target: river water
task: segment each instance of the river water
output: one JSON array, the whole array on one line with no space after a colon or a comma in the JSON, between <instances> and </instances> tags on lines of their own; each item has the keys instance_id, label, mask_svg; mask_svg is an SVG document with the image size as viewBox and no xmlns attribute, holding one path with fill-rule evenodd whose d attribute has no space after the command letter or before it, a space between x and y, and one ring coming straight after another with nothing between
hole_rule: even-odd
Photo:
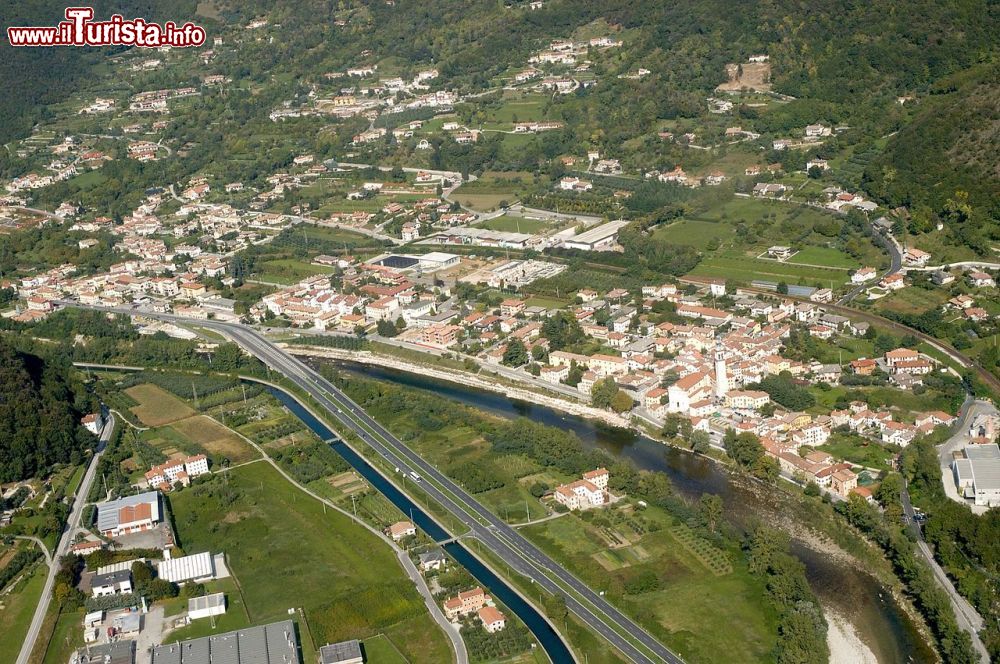
<instances>
[{"instance_id":1,"label":"river water","mask_svg":"<svg viewBox=\"0 0 1000 664\"><path fill-rule=\"evenodd\" d=\"M376 489L405 514L424 532L435 541L443 541L450 538L449 534L405 494L380 474L362 457L336 437L334 433L283 390L268 387L268 391L280 401L295 415L323 440L330 441L331 447ZM495 597L502 602L522 620L554 663L572 662L571 654L556 632L534 608L484 565L459 542L448 542L443 548Z\"/></svg>"},{"instance_id":2,"label":"river water","mask_svg":"<svg viewBox=\"0 0 1000 664\"><path fill-rule=\"evenodd\" d=\"M638 468L666 473L679 493L695 500L703 493L717 494L724 500L727 517L738 527L744 527L753 519L767 520L779 508L745 483L736 481L726 470L708 459L665 445L633 431L613 427L546 407L469 387L388 368L338 361L335 366L347 373L418 389L503 417L523 417L575 433L587 448L600 448L615 456L632 461ZM846 618L881 663L934 661L933 653L920 635L914 623L877 579L843 561L817 551L792 538L792 551L805 565L809 583L825 607L832 608Z\"/></svg>"}]
</instances>

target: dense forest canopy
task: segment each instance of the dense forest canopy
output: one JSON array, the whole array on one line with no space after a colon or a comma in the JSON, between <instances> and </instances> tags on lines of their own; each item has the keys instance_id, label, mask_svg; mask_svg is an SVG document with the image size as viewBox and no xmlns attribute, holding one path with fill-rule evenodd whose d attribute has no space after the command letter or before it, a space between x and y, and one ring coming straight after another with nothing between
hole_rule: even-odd
<instances>
[{"instance_id":1,"label":"dense forest canopy","mask_svg":"<svg viewBox=\"0 0 1000 664\"><path fill-rule=\"evenodd\" d=\"M0 483L33 477L57 463L79 463L82 451L94 444L94 437L80 425L81 418L93 405L85 389L72 374L72 367L67 359L59 355L45 358L16 350L7 338L0 336Z\"/></svg>"}]
</instances>

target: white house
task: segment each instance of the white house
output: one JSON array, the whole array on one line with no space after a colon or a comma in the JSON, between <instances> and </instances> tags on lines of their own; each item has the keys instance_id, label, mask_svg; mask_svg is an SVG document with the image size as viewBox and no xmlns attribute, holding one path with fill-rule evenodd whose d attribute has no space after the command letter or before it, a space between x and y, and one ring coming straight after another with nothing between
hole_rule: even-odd
<instances>
[{"instance_id":1,"label":"white house","mask_svg":"<svg viewBox=\"0 0 1000 664\"><path fill-rule=\"evenodd\" d=\"M92 597L101 597L118 594L126 594L132 592L132 585L131 572L128 570L120 570L102 574L96 574L93 578L91 584Z\"/></svg>"}]
</instances>

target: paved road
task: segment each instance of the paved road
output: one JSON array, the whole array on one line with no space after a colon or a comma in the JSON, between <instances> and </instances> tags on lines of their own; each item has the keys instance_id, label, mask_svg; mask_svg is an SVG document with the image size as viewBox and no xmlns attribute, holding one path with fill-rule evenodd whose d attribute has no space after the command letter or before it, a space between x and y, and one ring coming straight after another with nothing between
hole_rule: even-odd
<instances>
[{"instance_id":1,"label":"paved road","mask_svg":"<svg viewBox=\"0 0 1000 664\"><path fill-rule=\"evenodd\" d=\"M390 463L410 475L419 470L421 488L437 502L470 528L471 532L508 565L549 592L564 596L569 609L634 662L651 662L662 661L679 664L682 660L578 579L548 557L506 523L472 498L467 492L407 447L368 415L359 406L313 370L286 354L255 332L245 327L211 322L209 327L224 333L275 370L279 371L312 396L340 424L353 431ZM569 587L573 593L567 593L562 587ZM641 649L633 641L643 644Z\"/></svg>"},{"instance_id":2,"label":"paved road","mask_svg":"<svg viewBox=\"0 0 1000 664\"><path fill-rule=\"evenodd\" d=\"M463 360L467 359L475 362L482 372L481 377L490 374L497 374L530 387L556 393L575 401L589 402L589 396L570 386L560 383L550 383L542 380L521 369L486 362L475 356L463 352L426 346L372 333L366 338L384 344L437 356L453 356ZM309 330L290 330L294 332L301 332L303 336L355 337L355 334L333 331ZM289 328L275 328L263 327L263 331L285 334L290 332Z\"/></svg>"},{"instance_id":3,"label":"paved road","mask_svg":"<svg viewBox=\"0 0 1000 664\"><path fill-rule=\"evenodd\" d=\"M959 627L970 634L972 642L981 662L985 664L990 661L988 652L978 634L985 624L983 619L976 610L956 589L948 576L935 559L932 550L924 538L921 524L915 517L916 512L911 502L905 477L903 475L903 487L901 493L901 501L906 521L910 529L917 538L917 550L930 567L937 582L947 594L954 610ZM993 405L988 402L975 400L970 394L966 399L962 406L959 418L954 426L954 435L939 448L939 459L942 466L942 481L946 484L950 482L952 476L950 468L951 452L968 440L966 433L970 422L978 413L995 411Z\"/></svg>"},{"instance_id":4,"label":"paved road","mask_svg":"<svg viewBox=\"0 0 1000 664\"><path fill-rule=\"evenodd\" d=\"M356 516L343 509L331 501L319 495L290 476L259 444L236 431L238 436L255 449L261 457L250 462L264 461L270 465L289 482L301 491L332 509L340 513L388 544L396 553L401 565L423 598L430 615L438 623L449 638L456 656L456 664L468 664L468 653L458 628L448 620L427 585L426 581L414 564L406 550L400 547L383 533ZM229 470L239 466L229 466Z\"/></svg>"},{"instance_id":5,"label":"paved road","mask_svg":"<svg viewBox=\"0 0 1000 664\"><path fill-rule=\"evenodd\" d=\"M641 664L659 662L682 664L682 659L572 574L541 551L509 525L478 502L462 488L410 449L368 415L363 409L315 371L275 346L253 329L242 325L206 320L197 324L227 336L270 367L281 373L311 396L339 424L355 433L387 461L405 474L423 476L419 481L423 491L470 529L470 533L512 569L550 593L562 596L567 606L581 621L623 653L629 661ZM109 308L63 302L78 307L140 315L176 323L188 322L187 318L173 315L133 311L126 308Z\"/></svg>"},{"instance_id":6,"label":"paved road","mask_svg":"<svg viewBox=\"0 0 1000 664\"><path fill-rule=\"evenodd\" d=\"M872 229L871 232L876 243L881 245L888 251L890 258L890 267L885 273L880 276L880 280L900 271L902 267L902 249L895 237L889 233L881 234L878 230ZM839 300L838 304L842 305L846 304L859 294L877 282L878 281L868 281L855 287Z\"/></svg>"},{"instance_id":7,"label":"paved road","mask_svg":"<svg viewBox=\"0 0 1000 664\"><path fill-rule=\"evenodd\" d=\"M74 501L66 526L55 552L49 562L49 572L41 596L24 642L15 664L27 664L28 660L37 640L50 603L55 577L59 570L59 559L67 553L74 534L79 525L86 500L95 477L99 459L114 430L115 424L114 416L110 415L101 433L98 447L87 469Z\"/></svg>"}]
</instances>

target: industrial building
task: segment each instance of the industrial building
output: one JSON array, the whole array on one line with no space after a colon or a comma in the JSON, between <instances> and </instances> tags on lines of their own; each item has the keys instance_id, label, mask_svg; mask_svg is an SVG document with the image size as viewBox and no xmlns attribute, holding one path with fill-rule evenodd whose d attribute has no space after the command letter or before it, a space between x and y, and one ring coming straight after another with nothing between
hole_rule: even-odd
<instances>
[{"instance_id":1,"label":"industrial building","mask_svg":"<svg viewBox=\"0 0 1000 664\"><path fill-rule=\"evenodd\" d=\"M972 499L977 506L1000 507L1000 447L996 443L984 445L971 445L963 449L964 457L953 460L952 468L956 485L960 493L967 499Z\"/></svg>"},{"instance_id":2,"label":"industrial building","mask_svg":"<svg viewBox=\"0 0 1000 664\"><path fill-rule=\"evenodd\" d=\"M136 495L123 497L116 500L97 504L97 528L104 537L116 537L121 535L149 530L162 520L162 515L159 492L152 491Z\"/></svg>"},{"instance_id":3,"label":"industrial building","mask_svg":"<svg viewBox=\"0 0 1000 664\"><path fill-rule=\"evenodd\" d=\"M113 642L97 645L92 645L77 651L77 663L82 664L135 664L135 640L119 640Z\"/></svg>"},{"instance_id":4,"label":"industrial building","mask_svg":"<svg viewBox=\"0 0 1000 664\"><path fill-rule=\"evenodd\" d=\"M188 617L193 620L214 616L223 615L226 611L225 593L219 592L189 599L188 604Z\"/></svg>"},{"instance_id":5,"label":"industrial building","mask_svg":"<svg viewBox=\"0 0 1000 664\"><path fill-rule=\"evenodd\" d=\"M320 648L320 660L321 664L363 664L363 657L360 644L357 639L338 643L325 645Z\"/></svg>"},{"instance_id":6,"label":"industrial building","mask_svg":"<svg viewBox=\"0 0 1000 664\"><path fill-rule=\"evenodd\" d=\"M299 646L294 624L290 619L266 625L252 627L217 635L157 646L152 649L151 664L300 664Z\"/></svg>"},{"instance_id":7,"label":"industrial building","mask_svg":"<svg viewBox=\"0 0 1000 664\"><path fill-rule=\"evenodd\" d=\"M168 581L180 584L189 581L199 582L216 578L216 570L213 557L208 551L196 554L175 558L166 558L158 564L158 576Z\"/></svg>"},{"instance_id":8,"label":"industrial building","mask_svg":"<svg viewBox=\"0 0 1000 664\"><path fill-rule=\"evenodd\" d=\"M617 243L617 237L620 230L630 222L623 220L618 220L603 224L567 239L562 243L566 248L590 251L611 251Z\"/></svg>"}]
</instances>

